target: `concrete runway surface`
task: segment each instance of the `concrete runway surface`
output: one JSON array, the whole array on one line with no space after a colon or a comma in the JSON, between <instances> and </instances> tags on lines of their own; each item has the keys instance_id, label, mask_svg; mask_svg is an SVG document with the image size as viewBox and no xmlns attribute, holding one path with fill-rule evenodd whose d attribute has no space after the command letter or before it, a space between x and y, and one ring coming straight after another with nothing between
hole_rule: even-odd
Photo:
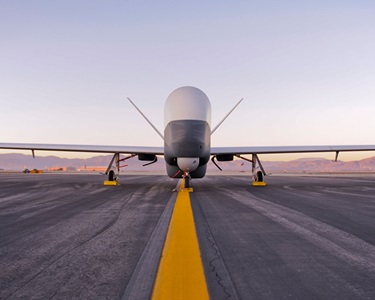
<instances>
[{"instance_id":1,"label":"concrete runway surface","mask_svg":"<svg viewBox=\"0 0 375 300\"><path fill-rule=\"evenodd\" d=\"M193 181L194 191L190 196L208 290L212 299L375 299L375 176L267 176L268 187L252 187L249 177L211 176ZM172 192L178 182L165 176L122 176L120 187L103 187L103 176L76 174L0 174L0 299L146 299L150 297L167 228L177 193Z\"/></svg>"}]
</instances>

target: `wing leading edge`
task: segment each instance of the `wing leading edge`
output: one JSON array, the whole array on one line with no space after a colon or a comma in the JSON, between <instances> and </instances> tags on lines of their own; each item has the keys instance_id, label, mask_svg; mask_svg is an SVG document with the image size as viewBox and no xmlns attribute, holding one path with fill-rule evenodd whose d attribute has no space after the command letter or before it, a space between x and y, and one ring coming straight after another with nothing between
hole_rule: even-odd
<instances>
[{"instance_id":1,"label":"wing leading edge","mask_svg":"<svg viewBox=\"0 0 375 300\"><path fill-rule=\"evenodd\" d=\"M133 146L129 146L89 145L80 145L58 144L39 144L17 143L0 143L0 149L24 150L41 151L52 151L75 152L81 152L104 153L109 153L132 154L145 154L164 155L164 147L155 147Z\"/></svg>"},{"instance_id":2,"label":"wing leading edge","mask_svg":"<svg viewBox=\"0 0 375 300\"><path fill-rule=\"evenodd\" d=\"M164 147L130 146L91 145L59 144L40 144L18 143L0 143L0 149L27 150L49 151L78 152L109 153L140 154L147 154L164 155ZM236 155L247 154L272 154L303 153L326 152L339 152L362 151L375 151L375 145L324 145L320 146L265 146L243 147L211 147L211 155L230 154Z\"/></svg>"},{"instance_id":3,"label":"wing leading edge","mask_svg":"<svg viewBox=\"0 0 375 300\"><path fill-rule=\"evenodd\" d=\"M235 155L254 154L278 154L297 153L332 152L339 152L362 151L375 151L375 145L324 145L320 146L281 146L245 147L211 147L211 155L231 154Z\"/></svg>"}]
</instances>

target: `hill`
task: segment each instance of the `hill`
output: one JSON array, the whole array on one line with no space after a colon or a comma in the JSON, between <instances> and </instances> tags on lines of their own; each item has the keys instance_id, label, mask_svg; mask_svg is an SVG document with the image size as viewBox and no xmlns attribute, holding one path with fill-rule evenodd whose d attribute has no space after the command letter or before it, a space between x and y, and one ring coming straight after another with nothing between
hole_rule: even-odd
<instances>
[{"instance_id":1,"label":"hill","mask_svg":"<svg viewBox=\"0 0 375 300\"><path fill-rule=\"evenodd\" d=\"M83 168L92 169L96 167L107 167L113 155L100 155L85 159L74 159L62 158L55 156L38 156L34 159L31 155L17 154L0 154L0 169L12 171L21 171L26 168L31 169L38 169L47 170L51 168L85 169ZM262 162L267 172L275 172L279 173L298 172L375 172L375 157L371 157L363 160L346 162L341 161L335 162L331 160L319 158L315 158L300 159L289 161L264 161ZM142 165L147 162L141 162L136 157L125 161L120 164L127 165L125 170L136 171L165 171L165 166L164 159L159 157L158 162L154 164L144 167ZM242 160L235 160L231 162L218 162L224 171L239 172L249 172L251 168L250 163ZM207 169L212 172L218 169L210 162Z\"/></svg>"}]
</instances>

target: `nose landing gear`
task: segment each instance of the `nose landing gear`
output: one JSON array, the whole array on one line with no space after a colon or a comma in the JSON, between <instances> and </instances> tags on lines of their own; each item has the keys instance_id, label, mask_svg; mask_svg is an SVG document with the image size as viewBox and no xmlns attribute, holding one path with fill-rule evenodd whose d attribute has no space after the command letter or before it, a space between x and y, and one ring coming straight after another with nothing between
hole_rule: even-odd
<instances>
[{"instance_id":1,"label":"nose landing gear","mask_svg":"<svg viewBox=\"0 0 375 300\"><path fill-rule=\"evenodd\" d=\"M189 189L191 191L193 190L191 186L191 178L189 173L187 172L186 172L181 176L183 177L182 181L182 185L181 188L185 189Z\"/></svg>"}]
</instances>

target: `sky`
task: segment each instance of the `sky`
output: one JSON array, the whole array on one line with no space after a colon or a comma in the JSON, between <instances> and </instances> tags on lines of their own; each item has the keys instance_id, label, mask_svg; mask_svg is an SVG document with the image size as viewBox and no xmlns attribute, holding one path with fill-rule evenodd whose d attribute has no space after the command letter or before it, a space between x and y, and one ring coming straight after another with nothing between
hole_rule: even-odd
<instances>
[{"instance_id":1,"label":"sky","mask_svg":"<svg viewBox=\"0 0 375 300\"><path fill-rule=\"evenodd\" d=\"M375 1L288 1L194 1L104 1L90 0L38 1L0 0L0 142L110 145L163 146L163 141L125 99L129 96L162 132L164 101L174 89L183 86L196 86L206 93L212 104L212 125L216 125L240 98L244 98L243 102L212 136L212 146L346 145L375 144ZM374 156L375 152L354 155L342 154L341 159L346 160ZM81 154L58 154L65 157L83 157ZM276 159L291 159L285 155Z\"/></svg>"}]
</instances>

